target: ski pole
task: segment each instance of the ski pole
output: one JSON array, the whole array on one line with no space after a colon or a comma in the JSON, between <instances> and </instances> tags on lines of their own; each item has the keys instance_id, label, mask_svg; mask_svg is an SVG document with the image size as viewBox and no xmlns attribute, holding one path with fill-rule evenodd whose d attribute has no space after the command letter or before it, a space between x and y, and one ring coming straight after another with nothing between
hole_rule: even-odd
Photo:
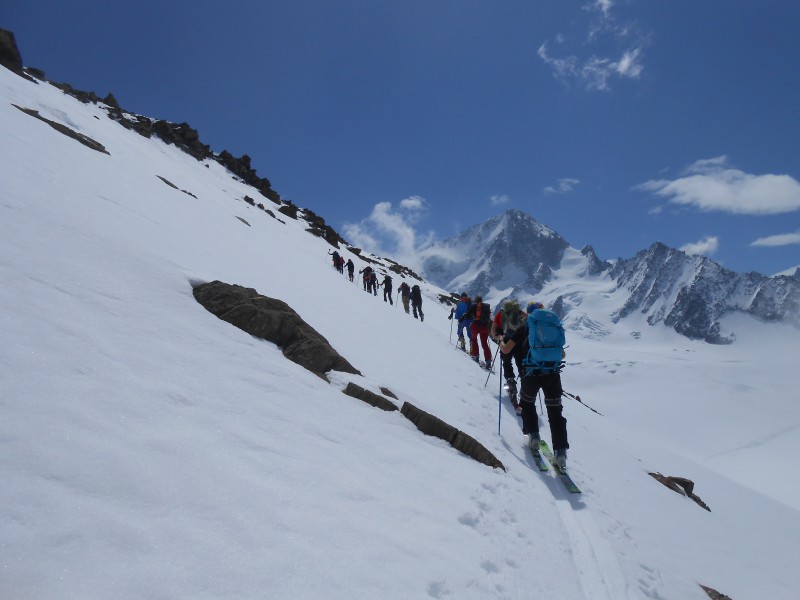
<instances>
[{"instance_id":1,"label":"ski pole","mask_svg":"<svg viewBox=\"0 0 800 600\"><path fill-rule=\"evenodd\" d=\"M501 363L499 371L500 375L499 381L498 404L498 435L500 435L500 431L502 410L502 383L503 379L502 374L503 366L501 361Z\"/></svg>"},{"instance_id":2,"label":"ski pole","mask_svg":"<svg viewBox=\"0 0 800 600\"><path fill-rule=\"evenodd\" d=\"M494 365L496 361L496 359L500 349L499 345L498 343L498 347L495 353L494 357L492 361L492 365ZM487 384L488 386L488 381L492 373L491 370L490 370L485 383L484 387L486 388Z\"/></svg>"},{"instance_id":3,"label":"ski pole","mask_svg":"<svg viewBox=\"0 0 800 600\"><path fill-rule=\"evenodd\" d=\"M449 320L451 321L450 336L449 340L451 344L452 342L453 323L453 319L454 309L451 309L451 314L450 312Z\"/></svg>"},{"instance_id":4,"label":"ski pole","mask_svg":"<svg viewBox=\"0 0 800 600\"><path fill-rule=\"evenodd\" d=\"M581 400L579 395L573 395L567 392L562 390L563 393L569 397L577 401L597 414L601 416L604 416L596 410L586 404Z\"/></svg>"}]
</instances>

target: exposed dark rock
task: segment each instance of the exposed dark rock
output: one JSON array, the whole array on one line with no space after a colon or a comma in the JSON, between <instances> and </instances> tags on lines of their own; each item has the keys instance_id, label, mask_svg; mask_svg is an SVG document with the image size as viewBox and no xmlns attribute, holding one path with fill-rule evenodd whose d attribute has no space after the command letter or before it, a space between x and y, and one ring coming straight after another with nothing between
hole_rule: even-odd
<instances>
[{"instance_id":1,"label":"exposed dark rock","mask_svg":"<svg viewBox=\"0 0 800 600\"><path fill-rule=\"evenodd\" d=\"M179 190L178 186L177 186L173 183L165 178L159 175L155 176L164 182L164 183L173 188L177 190Z\"/></svg>"},{"instance_id":2,"label":"exposed dark rock","mask_svg":"<svg viewBox=\"0 0 800 600\"><path fill-rule=\"evenodd\" d=\"M26 73L37 79L41 81L46 81L46 76L44 71L40 69L33 67L24 67L25 74Z\"/></svg>"},{"instance_id":3,"label":"exposed dark rock","mask_svg":"<svg viewBox=\"0 0 800 600\"><path fill-rule=\"evenodd\" d=\"M346 395L356 398L385 411L394 411L398 410L398 407L388 399L363 388L354 383L350 382L343 391Z\"/></svg>"},{"instance_id":4,"label":"exposed dark rock","mask_svg":"<svg viewBox=\"0 0 800 600\"><path fill-rule=\"evenodd\" d=\"M601 261L597 256L592 246L588 245L581 249L581 254L587 257L588 263L587 274L591 275L595 275L611 268L612 264L606 261Z\"/></svg>"},{"instance_id":5,"label":"exposed dark rock","mask_svg":"<svg viewBox=\"0 0 800 600\"><path fill-rule=\"evenodd\" d=\"M23 71L23 65L21 55L17 46L13 32L0 28L0 65L22 77L27 77Z\"/></svg>"},{"instance_id":6,"label":"exposed dark rock","mask_svg":"<svg viewBox=\"0 0 800 600\"><path fill-rule=\"evenodd\" d=\"M389 389L385 387L381 386L380 389L383 394L391 398L398 399L396 395Z\"/></svg>"},{"instance_id":7,"label":"exposed dark rock","mask_svg":"<svg viewBox=\"0 0 800 600\"><path fill-rule=\"evenodd\" d=\"M562 320L565 316L564 301L563 296L560 295L549 309L556 314Z\"/></svg>"},{"instance_id":8,"label":"exposed dark rock","mask_svg":"<svg viewBox=\"0 0 800 600\"><path fill-rule=\"evenodd\" d=\"M236 218L238 219L249 227L251 226L248 221L241 217L237 216Z\"/></svg>"},{"instance_id":9,"label":"exposed dark rock","mask_svg":"<svg viewBox=\"0 0 800 600\"><path fill-rule=\"evenodd\" d=\"M324 238L334 248L339 249L339 244L346 244L346 242L333 228L326 224L324 219L309 209L303 209L303 213L302 217L310 226L306 231L316 236Z\"/></svg>"},{"instance_id":10,"label":"exposed dark rock","mask_svg":"<svg viewBox=\"0 0 800 600\"><path fill-rule=\"evenodd\" d=\"M244 197L244 201L251 205L255 205L255 200L252 198L246 195Z\"/></svg>"},{"instance_id":11,"label":"exposed dark rock","mask_svg":"<svg viewBox=\"0 0 800 600\"><path fill-rule=\"evenodd\" d=\"M701 584L700 586L707 594L711 600L733 600L729 596L725 595L710 587Z\"/></svg>"},{"instance_id":12,"label":"exposed dark rock","mask_svg":"<svg viewBox=\"0 0 800 600\"><path fill-rule=\"evenodd\" d=\"M389 265L389 270L402 276L406 276L414 279L418 281L423 281L421 277L411 269L396 262L389 258L383 258Z\"/></svg>"},{"instance_id":13,"label":"exposed dark rock","mask_svg":"<svg viewBox=\"0 0 800 600\"><path fill-rule=\"evenodd\" d=\"M116 109L120 109L118 102L112 93L109 93L103 100L104 103L109 106Z\"/></svg>"},{"instance_id":14,"label":"exposed dark rock","mask_svg":"<svg viewBox=\"0 0 800 600\"><path fill-rule=\"evenodd\" d=\"M153 125L153 132L167 144L172 144L192 156L198 160L202 160L213 156L209 146L200 142L198 132L186 123L176 124L162 120L158 120Z\"/></svg>"},{"instance_id":15,"label":"exposed dark rock","mask_svg":"<svg viewBox=\"0 0 800 600\"><path fill-rule=\"evenodd\" d=\"M291 203L287 203L281 205L278 209L278 211L287 216L293 219L297 220L298 211L298 207Z\"/></svg>"},{"instance_id":16,"label":"exposed dark rock","mask_svg":"<svg viewBox=\"0 0 800 600\"><path fill-rule=\"evenodd\" d=\"M64 125L48 119L40 115L37 110L25 108L12 104L16 108L25 113L47 124L60 133L68 137L77 141L87 147L94 150L105 154L110 155L103 145L83 134L79 133Z\"/></svg>"},{"instance_id":17,"label":"exposed dark rock","mask_svg":"<svg viewBox=\"0 0 800 600\"><path fill-rule=\"evenodd\" d=\"M460 296L456 293L452 293L447 295L441 293L438 297L439 304L445 304L449 306L453 306L457 304L460 300Z\"/></svg>"},{"instance_id":18,"label":"exposed dark rock","mask_svg":"<svg viewBox=\"0 0 800 600\"><path fill-rule=\"evenodd\" d=\"M460 431L436 417L405 401L401 408L401 413L413 423L423 433L443 440L461 452L481 463L491 467L505 469L504 465L490 452L472 437Z\"/></svg>"},{"instance_id":19,"label":"exposed dark rock","mask_svg":"<svg viewBox=\"0 0 800 600\"><path fill-rule=\"evenodd\" d=\"M363 254L361 249L352 247L348 245L347 248L349 251L357 256L363 261L369 263L381 265L379 261L363 255Z\"/></svg>"},{"instance_id":20,"label":"exposed dark rock","mask_svg":"<svg viewBox=\"0 0 800 600\"><path fill-rule=\"evenodd\" d=\"M251 165L251 160L249 156L245 154L238 158L234 157L229 151L223 150L215 159L245 183L255 188L264 196L276 204L280 204L281 200L279 195L271 189L271 184L268 179L258 177L255 170Z\"/></svg>"},{"instance_id":21,"label":"exposed dark rock","mask_svg":"<svg viewBox=\"0 0 800 600\"><path fill-rule=\"evenodd\" d=\"M326 380L325 373L332 370L361 375L349 362L336 352L325 338L309 325L285 302L260 295L256 290L218 281L195 285L193 291L195 299L211 313L254 336L274 343L280 347L286 357Z\"/></svg>"},{"instance_id":22,"label":"exposed dark rock","mask_svg":"<svg viewBox=\"0 0 800 600\"><path fill-rule=\"evenodd\" d=\"M693 493L694 487L694 482L686 478L673 476L665 476L660 473L655 473L651 472L648 474L670 489L682 495L690 498L707 511L711 512L710 509L703 500Z\"/></svg>"}]
</instances>

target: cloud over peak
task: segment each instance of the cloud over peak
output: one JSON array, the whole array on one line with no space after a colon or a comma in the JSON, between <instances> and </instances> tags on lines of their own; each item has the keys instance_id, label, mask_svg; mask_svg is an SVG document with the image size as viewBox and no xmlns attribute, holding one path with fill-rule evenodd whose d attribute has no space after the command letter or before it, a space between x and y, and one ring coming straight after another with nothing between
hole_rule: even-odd
<instances>
[{"instance_id":1,"label":"cloud over peak","mask_svg":"<svg viewBox=\"0 0 800 600\"><path fill-rule=\"evenodd\" d=\"M695 255L712 256L719 250L719 239L715 236L708 236L698 241L686 244L680 247L680 249L688 254Z\"/></svg>"}]
</instances>

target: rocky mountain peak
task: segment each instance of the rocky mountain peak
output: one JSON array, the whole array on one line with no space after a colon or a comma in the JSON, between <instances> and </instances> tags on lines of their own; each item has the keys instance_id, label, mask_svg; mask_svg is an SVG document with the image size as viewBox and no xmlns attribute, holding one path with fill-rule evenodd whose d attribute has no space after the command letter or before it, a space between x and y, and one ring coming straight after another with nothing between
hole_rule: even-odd
<instances>
[{"instance_id":1,"label":"rocky mountain peak","mask_svg":"<svg viewBox=\"0 0 800 600\"><path fill-rule=\"evenodd\" d=\"M522 211L512 209L466 230L457 236L435 244L422 252L422 267L425 278L445 289L468 288L472 294L487 296L494 290L508 290L509 295L518 290L539 291L552 274L552 270L559 266L563 255L569 244L556 232Z\"/></svg>"}]
</instances>

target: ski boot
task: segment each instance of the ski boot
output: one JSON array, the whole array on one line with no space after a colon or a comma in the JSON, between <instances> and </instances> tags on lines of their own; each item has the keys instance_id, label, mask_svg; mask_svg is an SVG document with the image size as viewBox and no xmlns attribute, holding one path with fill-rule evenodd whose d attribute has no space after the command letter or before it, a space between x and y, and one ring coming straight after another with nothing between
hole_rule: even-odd
<instances>
[{"instance_id":1,"label":"ski boot","mask_svg":"<svg viewBox=\"0 0 800 600\"><path fill-rule=\"evenodd\" d=\"M566 449L557 449L554 451L555 461L556 465L561 473L566 473L567 469L566 461L567 457L567 453Z\"/></svg>"}]
</instances>

